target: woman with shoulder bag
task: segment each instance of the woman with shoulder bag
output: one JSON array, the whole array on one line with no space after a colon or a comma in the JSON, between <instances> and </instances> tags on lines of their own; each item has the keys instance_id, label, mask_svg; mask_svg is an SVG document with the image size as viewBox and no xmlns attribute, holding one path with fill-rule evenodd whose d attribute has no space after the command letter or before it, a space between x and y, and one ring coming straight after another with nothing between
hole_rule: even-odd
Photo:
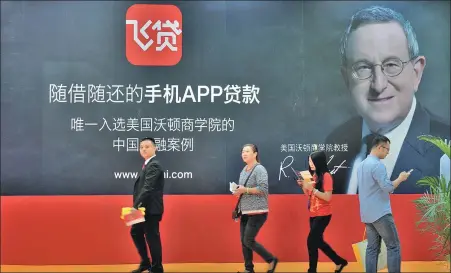
<instances>
[{"instance_id":1,"label":"woman with shoulder bag","mask_svg":"<svg viewBox=\"0 0 451 273\"><path fill-rule=\"evenodd\" d=\"M268 273L274 273L278 262L278 259L255 240L256 236L267 219L268 213L268 175L266 169L259 162L257 145L251 144L245 144L242 149L242 158L246 165L243 169L240 175L238 188L234 191L234 195L240 198L237 205L237 209L235 210L234 217L240 217L240 231L243 255L245 262L245 273L254 273L253 256L253 250L264 259L269 265Z\"/></svg>"}]
</instances>

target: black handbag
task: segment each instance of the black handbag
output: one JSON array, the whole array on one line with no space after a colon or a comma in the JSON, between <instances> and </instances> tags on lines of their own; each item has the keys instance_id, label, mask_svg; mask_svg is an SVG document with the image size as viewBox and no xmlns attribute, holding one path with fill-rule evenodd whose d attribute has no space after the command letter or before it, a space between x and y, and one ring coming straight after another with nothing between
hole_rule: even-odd
<instances>
[{"instance_id":1,"label":"black handbag","mask_svg":"<svg viewBox=\"0 0 451 273\"><path fill-rule=\"evenodd\" d=\"M239 198L235 207L235 208L232 213L232 219L235 220L236 220L241 217L242 214L240 210L239 209L239 204L241 199L243 195L242 193ZM244 187L246 187L247 183L255 168L258 164L256 164L251 171L251 172L247 178L244 184Z\"/></svg>"}]
</instances>

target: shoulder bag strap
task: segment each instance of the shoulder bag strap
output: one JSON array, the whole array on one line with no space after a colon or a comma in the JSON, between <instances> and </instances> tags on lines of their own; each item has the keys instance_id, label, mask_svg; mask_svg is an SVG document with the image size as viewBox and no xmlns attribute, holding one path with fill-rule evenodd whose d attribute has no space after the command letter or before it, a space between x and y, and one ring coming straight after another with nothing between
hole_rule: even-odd
<instances>
[{"instance_id":1,"label":"shoulder bag strap","mask_svg":"<svg viewBox=\"0 0 451 273\"><path fill-rule=\"evenodd\" d=\"M257 166L258 165L260 164L258 162L253 168L251 171L244 184L244 187L246 187L248 181L254 170ZM236 205L235 210L237 210L241 199L243 195L244 194L241 194L238 200Z\"/></svg>"}]
</instances>

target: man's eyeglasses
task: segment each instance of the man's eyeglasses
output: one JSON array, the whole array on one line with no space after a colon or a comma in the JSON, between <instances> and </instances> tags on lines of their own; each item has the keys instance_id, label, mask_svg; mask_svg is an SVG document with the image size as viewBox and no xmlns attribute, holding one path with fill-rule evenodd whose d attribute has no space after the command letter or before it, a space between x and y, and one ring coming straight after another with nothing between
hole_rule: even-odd
<instances>
[{"instance_id":1,"label":"man's eyeglasses","mask_svg":"<svg viewBox=\"0 0 451 273\"><path fill-rule=\"evenodd\" d=\"M398 58L392 58L385 61L381 64L374 64L364 61L358 62L352 65L352 75L356 78L360 80L365 80L373 76L375 66L381 66L382 71L385 75L389 77L393 77L397 76L401 74L406 64L416 58L416 56L407 61L403 61Z\"/></svg>"}]
</instances>

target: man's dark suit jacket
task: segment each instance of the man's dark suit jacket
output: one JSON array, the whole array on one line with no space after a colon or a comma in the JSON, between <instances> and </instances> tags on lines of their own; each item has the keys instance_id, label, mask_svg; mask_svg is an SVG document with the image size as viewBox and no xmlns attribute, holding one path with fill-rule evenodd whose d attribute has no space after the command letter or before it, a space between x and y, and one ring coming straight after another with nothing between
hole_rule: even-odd
<instances>
[{"instance_id":1,"label":"man's dark suit jacket","mask_svg":"<svg viewBox=\"0 0 451 273\"><path fill-rule=\"evenodd\" d=\"M133 205L135 208L142 207L146 208L145 215L162 215L164 211L163 199L164 181L164 173L161 166L158 161L154 157L148 162L144 168L140 173L136 181L134 186L133 199Z\"/></svg>"},{"instance_id":2,"label":"man's dark suit jacket","mask_svg":"<svg viewBox=\"0 0 451 273\"><path fill-rule=\"evenodd\" d=\"M407 171L414 169L408 179L400 184L393 193L402 193L407 194L424 193L427 188L416 184L417 181L426 176L440 176L440 162L443 152L432 144L418 139L419 135L430 135L443 138L449 140L450 132L450 125L442 122L439 118L435 117L418 103L417 104L411 124L402 146L390 179L395 180L402 171ZM347 161L342 165L350 168L344 169L340 169L333 175L334 179L334 193L342 194L346 192L352 169L351 168L356 155L360 152L362 135L362 117L355 117L337 128L326 138L326 144L348 144L348 152L334 152L335 157L332 161L333 165L339 165L343 160Z\"/></svg>"}]
</instances>

